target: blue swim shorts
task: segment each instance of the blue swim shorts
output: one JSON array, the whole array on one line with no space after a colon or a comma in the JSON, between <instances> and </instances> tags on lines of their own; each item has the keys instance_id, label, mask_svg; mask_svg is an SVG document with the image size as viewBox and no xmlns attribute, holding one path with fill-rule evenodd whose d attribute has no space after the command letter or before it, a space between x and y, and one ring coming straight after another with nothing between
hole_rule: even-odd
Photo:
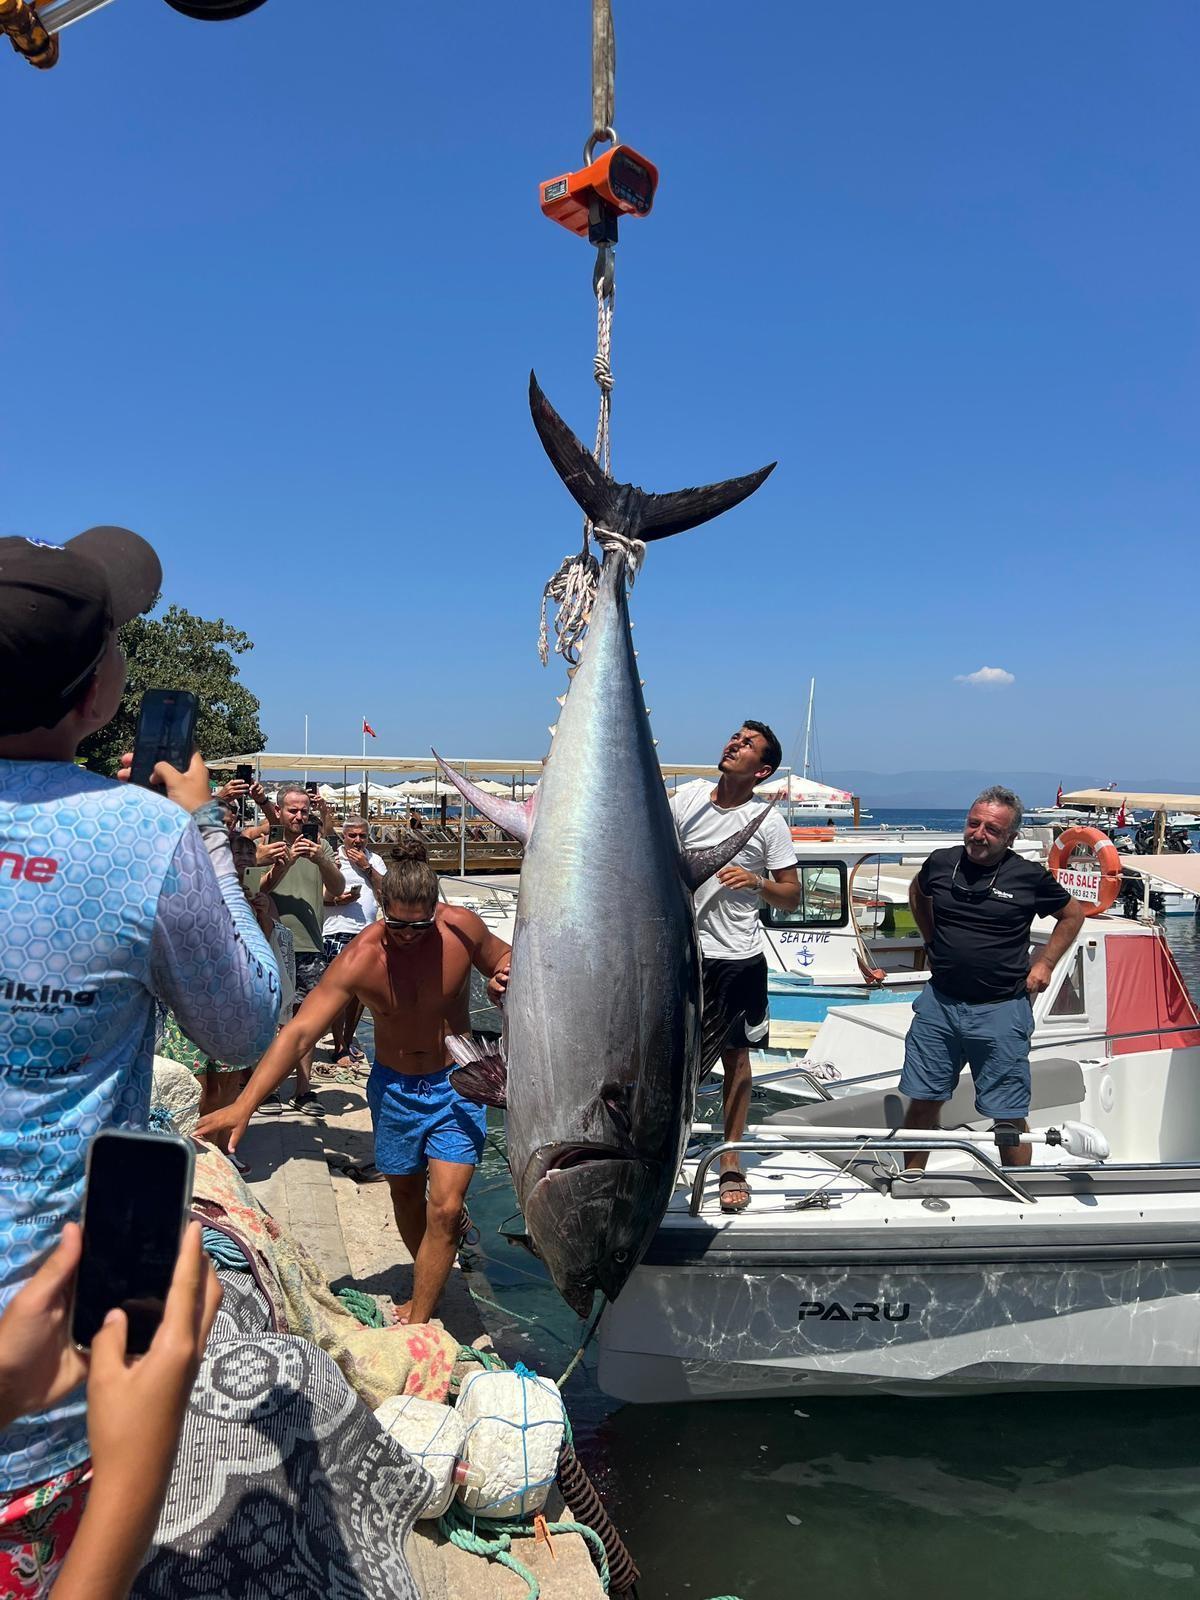
<instances>
[{"instance_id":1,"label":"blue swim shorts","mask_svg":"<svg viewBox=\"0 0 1200 1600\"><path fill-rule=\"evenodd\" d=\"M486 1110L460 1097L449 1081L450 1068L420 1077L401 1073L375 1062L365 1087L375 1136L375 1163L379 1171L388 1175L410 1175L425 1170L430 1159L475 1166L482 1153L486 1131Z\"/></svg>"},{"instance_id":2,"label":"blue swim shorts","mask_svg":"<svg viewBox=\"0 0 1200 1600\"><path fill-rule=\"evenodd\" d=\"M926 986L914 1004L912 1023L906 1038L903 1068L898 1087L903 1096L943 1103L952 1097L964 1064L969 1064L974 1081L976 1108L980 1115L995 1120L1024 1120L1028 1114L1031 1094L1029 1052L1033 1024L1032 1005L1027 997L977 1004L953 1001L942 995L931 984Z\"/></svg>"}]
</instances>

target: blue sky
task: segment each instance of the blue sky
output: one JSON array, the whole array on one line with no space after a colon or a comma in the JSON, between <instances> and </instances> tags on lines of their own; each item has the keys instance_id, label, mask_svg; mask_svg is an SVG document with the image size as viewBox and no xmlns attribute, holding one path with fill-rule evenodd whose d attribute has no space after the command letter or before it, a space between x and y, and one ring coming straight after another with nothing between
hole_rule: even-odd
<instances>
[{"instance_id":1,"label":"blue sky","mask_svg":"<svg viewBox=\"0 0 1200 1600\"><path fill-rule=\"evenodd\" d=\"M718 523L652 548L633 600L659 749L673 760L708 760L743 715L769 719L792 748L815 672L824 768L1021 767L1111 772L1193 772L1200 455L1196 447L1200 228L1194 180L1200 11L1190 0L1063 0L1007 6L617 0L617 129L663 171L654 216L623 227L615 331L614 473L659 490L781 463L757 498ZM200 26L149 0L120 1L63 34L63 62L47 75L3 57L5 147L31 163L5 206L7 427L0 445L0 528L58 538L98 521L120 521L148 535L164 556L166 598L245 628L258 646L243 667L275 749L299 749L307 711L313 750L355 751L363 711L380 734L376 752L539 756L564 678L534 654L541 584L578 539L577 514L538 447L524 404L529 367L581 436L595 429L590 249L539 216L536 181L577 164L589 121L587 0L359 6L339 39L327 0L274 0L242 23ZM1000 689L955 682L987 665L1014 676Z\"/></svg>"}]
</instances>

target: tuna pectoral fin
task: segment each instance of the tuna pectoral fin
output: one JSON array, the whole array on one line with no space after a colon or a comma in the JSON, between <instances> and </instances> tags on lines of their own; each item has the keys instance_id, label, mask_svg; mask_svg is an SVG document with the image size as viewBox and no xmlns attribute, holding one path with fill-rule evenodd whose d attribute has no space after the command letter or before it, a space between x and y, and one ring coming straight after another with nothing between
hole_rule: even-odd
<instances>
[{"instance_id":1,"label":"tuna pectoral fin","mask_svg":"<svg viewBox=\"0 0 1200 1600\"><path fill-rule=\"evenodd\" d=\"M531 372L530 381L530 406L533 420L544 448L560 477L589 519L599 527L642 541L656 540L695 527L723 513L751 495L774 469L775 462L754 473L713 484L662 494L649 493L632 485L618 483L606 475L592 455L553 408Z\"/></svg>"},{"instance_id":2,"label":"tuna pectoral fin","mask_svg":"<svg viewBox=\"0 0 1200 1600\"><path fill-rule=\"evenodd\" d=\"M450 1075L450 1082L459 1095L476 1104L489 1105L503 1109L506 1105L507 1065L496 1047L499 1042L483 1034L473 1033L469 1035L448 1035L445 1046L458 1064Z\"/></svg>"},{"instance_id":3,"label":"tuna pectoral fin","mask_svg":"<svg viewBox=\"0 0 1200 1600\"><path fill-rule=\"evenodd\" d=\"M527 844L532 828L536 794L523 803L493 795L483 790L458 773L433 751L434 758L442 772L464 797L466 801L499 827L523 844Z\"/></svg>"},{"instance_id":4,"label":"tuna pectoral fin","mask_svg":"<svg viewBox=\"0 0 1200 1600\"><path fill-rule=\"evenodd\" d=\"M693 892L712 875L728 864L759 828L777 801L777 795L736 834L712 846L695 850L681 850L681 870L687 887Z\"/></svg>"}]
</instances>

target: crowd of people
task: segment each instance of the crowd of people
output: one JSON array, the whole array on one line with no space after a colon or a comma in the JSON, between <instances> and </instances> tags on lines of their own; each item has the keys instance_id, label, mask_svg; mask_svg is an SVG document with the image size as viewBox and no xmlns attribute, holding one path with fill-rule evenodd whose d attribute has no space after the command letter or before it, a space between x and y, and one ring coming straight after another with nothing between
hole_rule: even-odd
<instances>
[{"instance_id":1,"label":"crowd of people","mask_svg":"<svg viewBox=\"0 0 1200 1600\"><path fill-rule=\"evenodd\" d=\"M341 1067L365 1065L355 1030L369 1008L375 1048L365 1086L375 1137L375 1164L389 1184L398 1230L414 1262L412 1294L398 1318L420 1324L433 1317L467 1221L467 1191L484 1145L484 1113L454 1091L447 1036L469 1031L469 976L482 973L493 1003L503 1004L512 950L470 910L444 903L415 826L382 858L361 817L338 822L310 786L284 785L274 796L242 776L214 791L200 753L183 770L160 761L148 788L130 783L131 754L113 781L78 764L79 745L116 715L126 680L117 629L153 604L162 572L152 547L128 530L102 526L60 545L0 537L0 895L6 912L6 972L0 987L0 1483L0 1595L114 1600L126 1594L154 1530L191 1389L221 1294L194 1223L185 1232L162 1322L145 1356L128 1359L126 1312L113 1309L87 1353L70 1341L88 1141L100 1130L146 1128L154 1053L183 1062L200 1080L199 1138L214 1142L235 1162L251 1116L284 1113L280 1092L290 1077L294 1115L324 1114L311 1074L315 1047L328 1032ZM913 911L929 945L933 980L917 1011L900 1087L910 1096L909 1126L930 1128L969 1061L982 1113L1020 1125L1028 1107L1028 1004L1072 939L1080 911L1047 874L1012 853L1021 802L994 788L973 806L962 850L935 853L913 887ZM762 908L789 914L800 902L797 857L788 828L773 811L734 859L696 893L706 1012L734 1022L724 1037L724 1137L735 1142L747 1126L753 1048L765 1045L769 1026ZM693 851L731 837L755 812L754 792L781 764L780 742L766 723L749 720L723 746L716 785L699 779L670 800L682 846ZM753 1199L735 1152L725 1152L718 1177L721 1211L740 1213ZM1048 949L1028 966L1029 921L1047 911L1060 921Z\"/></svg>"}]
</instances>

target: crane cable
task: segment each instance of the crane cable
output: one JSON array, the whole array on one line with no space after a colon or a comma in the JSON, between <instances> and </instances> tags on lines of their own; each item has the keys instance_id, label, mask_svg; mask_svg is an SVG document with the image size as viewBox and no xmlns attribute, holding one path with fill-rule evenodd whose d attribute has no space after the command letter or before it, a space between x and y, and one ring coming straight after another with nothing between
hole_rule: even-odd
<instances>
[{"instance_id":1,"label":"crane cable","mask_svg":"<svg viewBox=\"0 0 1200 1600\"><path fill-rule=\"evenodd\" d=\"M600 564L589 545L595 530L585 513L580 551L564 559L543 590L538 649L543 667L549 663L548 604L556 605L554 649L573 667L586 632L599 579ZM615 251L612 243L598 244L592 282L597 305L597 334L592 373L600 391L598 417L593 456L607 475L611 476L611 400L614 381L612 366L612 329L615 294ZM611 0L592 0L592 129L584 149L585 166L591 163L598 142L618 143L614 124L616 52Z\"/></svg>"}]
</instances>

